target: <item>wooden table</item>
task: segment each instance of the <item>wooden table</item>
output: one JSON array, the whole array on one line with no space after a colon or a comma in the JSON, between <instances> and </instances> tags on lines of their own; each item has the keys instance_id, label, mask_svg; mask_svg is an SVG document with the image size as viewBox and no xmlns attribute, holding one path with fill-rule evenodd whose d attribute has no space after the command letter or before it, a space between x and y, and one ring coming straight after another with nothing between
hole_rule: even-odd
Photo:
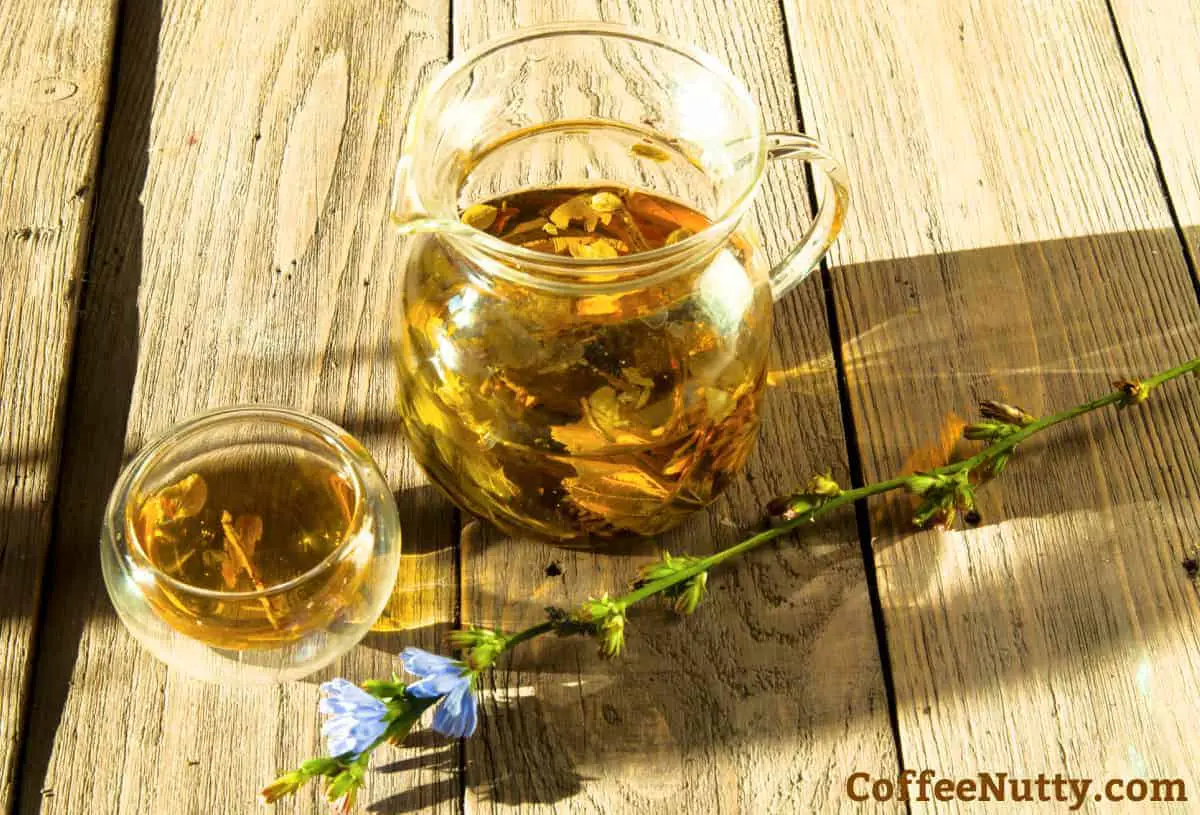
<instances>
[{"instance_id":1,"label":"wooden table","mask_svg":"<svg viewBox=\"0 0 1200 815\"><path fill-rule=\"evenodd\" d=\"M386 335L398 240L383 218L406 110L417 91L451 55L515 26L602 14L709 49L747 81L773 127L805 127L843 157L854 181L854 208L828 265L779 305L771 414L749 473L712 509L661 542L669 550L705 551L737 539L767 500L829 466L844 484L944 462L978 398L1011 398L1035 413L1081 401L1120 375L1142 374L1195 355L1199 346L1200 165L1194 136L1200 100L1200 5L1182 0L905 0L691 0L310 0L9 0L0 6L0 477L0 812L80 813L252 813L261 784L321 749L314 680L270 688L220 688L184 679L143 652L117 622L98 576L100 510L123 459L154 435L201 409L237 402L284 402L340 421L369 445L399 493L412 630L368 638L331 671L359 680L386 674L403 644L433 647L460 622L518 626L559 605L621 586L648 554L593 555L503 538L462 517L426 483L397 436ZM903 811L903 803L856 805L843 792L850 772L892 777L904 767L960 778L981 771L1186 779L1191 799L1200 798L1200 605L1181 563L1200 537L1200 381L1190 380L1135 411L1102 413L1027 446L1002 480L983 491L984 526L970 531L912 533L908 498L881 501L720 571L701 613L681 623L653 610L635 618L627 657L607 664L585 642L543 641L489 678L481 732L462 744L421 732L381 760L361 801L369 811L746 812ZM799 169L770 177L755 213L777 258L804 221L809 194ZM277 811L316 812L315 788Z\"/></svg>"}]
</instances>

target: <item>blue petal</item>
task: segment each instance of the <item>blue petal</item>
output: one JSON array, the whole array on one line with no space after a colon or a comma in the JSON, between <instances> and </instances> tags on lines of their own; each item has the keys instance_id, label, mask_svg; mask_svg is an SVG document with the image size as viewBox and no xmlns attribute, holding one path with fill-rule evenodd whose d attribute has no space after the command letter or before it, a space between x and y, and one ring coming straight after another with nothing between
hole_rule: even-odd
<instances>
[{"instance_id":1,"label":"blue petal","mask_svg":"<svg viewBox=\"0 0 1200 815\"><path fill-rule=\"evenodd\" d=\"M471 692L469 681L465 681L450 692L437 708L431 725L435 731L450 737L459 738L472 735L475 731L477 723L477 701Z\"/></svg>"},{"instance_id":2,"label":"blue petal","mask_svg":"<svg viewBox=\"0 0 1200 815\"><path fill-rule=\"evenodd\" d=\"M461 721L461 737L470 737L475 733L477 726L478 702L476 696L468 690L466 697L464 701L463 710Z\"/></svg>"},{"instance_id":3,"label":"blue petal","mask_svg":"<svg viewBox=\"0 0 1200 815\"><path fill-rule=\"evenodd\" d=\"M329 754L336 757L348 754L359 755L386 731L387 725L380 717L360 718L350 715L339 715L328 719L322 727L322 734L326 739Z\"/></svg>"},{"instance_id":4,"label":"blue petal","mask_svg":"<svg viewBox=\"0 0 1200 815\"><path fill-rule=\"evenodd\" d=\"M322 728L322 735L326 738L328 751L331 756L338 756L355 752L356 742L351 733L355 721L349 717L335 717L327 721Z\"/></svg>"},{"instance_id":5,"label":"blue petal","mask_svg":"<svg viewBox=\"0 0 1200 815\"><path fill-rule=\"evenodd\" d=\"M455 660L412 647L408 647L403 650L400 657L404 669L410 673L422 677L447 672L452 670L457 674L462 668Z\"/></svg>"},{"instance_id":6,"label":"blue petal","mask_svg":"<svg viewBox=\"0 0 1200 815\"><path fill-rule=\"evenodd\" d=\"M319 705L319 712L328 715L334 715L344 713L353 713L361 709L386 711L385 705L349 681L340 678L321 684L321 690L324 696Z\"/></svg>"},{"instance_id":7,"label":"blue petal","mask_svg":"<svg viewBox=\"0 0 1200 815\"><path fill-rule=\"evenodd\" d=\"M362 753L370 747L372 743L386 732L387 724L381 720L359 720L351 732L355 740L355 745L354 749L356 754Z\"/></svg>"},{"instance_id":8,"label":"blue petal","mask_svg":"<svg viewBox=\"0 0 1200 815\"><path fill-rule=\"evenodd\" d=\"M347 691L357 689L357 686L346 679L340 677L325 682L320 685L320 692L328 696L339 696Z\"/></svg>"},{"instance_id":9,"label":"blue petal","mask_svg":"<svg viewBox=\"0 0 1200 815\"><path fill-rule=\"evenodd\" d=\"M433 674L407 686L406 691L409 695L419 698L434 698L444 696L453 691L461 685L468 685L470 680L460 674L462 668L455 666L455 673L441 673Z\"/></svg>"}]
</instances>

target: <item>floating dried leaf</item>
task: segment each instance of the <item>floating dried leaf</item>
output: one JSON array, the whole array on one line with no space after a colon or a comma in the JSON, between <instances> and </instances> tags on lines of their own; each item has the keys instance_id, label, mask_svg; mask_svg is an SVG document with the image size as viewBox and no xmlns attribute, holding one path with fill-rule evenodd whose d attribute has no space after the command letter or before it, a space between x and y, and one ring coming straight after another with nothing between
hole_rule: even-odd
<instances>
[{"instance_id":1,"label":"floating dried leaf","mask_svg":"<svg viewBox=\"0 0 1200 815\"><path fill-rule=\"evenodd\" d=\"M550 430L552 439L565 447L569 453L576 455L596 453L607 448L609 444L607 439L599 435L588 421L580 421L567 424L552 426Z\"/></svg>"},{"instance_id":2,"label":"floating dried leaf","mask_svg":"<svg viewBox=\"0 0 1200 815\"><path fill-rule=\"evenodd\" d=\"M175 521L195 516L202 510L207 500L207 484L203 477L198 474L192 473L178 482L163 489L155 496L162 511L162 521Z\"/></svg>"},{"instance_id":3,"label":"floating dried leaf","mask_svg":"<svg viewBox=\"0 0 1200 815\"><path fill-rule=\"evenodd\" d=\"M223 580L227 588L230 590L236 589L238 580L239 568L237 563L233 557L226 555L220 563L220 568Z\"/></svg>"},{"instance_id":4,"label":"floating dried leaf","mask_svg":"<svg viewBox=\"0 0 1200 815\"><path fill-rule=\"evenodd\" d=\"M691 237L696 233L685 227L681 227L674 230L668 234L663 245L669 246Z\"/></svg>"},{"instance_id":5,"label":"floating dried leaf","mask_svg":"<svg viewBox=\"0 0 1200 815\"><path fill-rule=\"evenodd\" d=\"M519 494L519 488L505 473L502 467L495 463L468 455L459 459L463 474L472 483L485 492L491 500L511 500Z\"/></svg>"},{"instance_id":6,"label":"floating dried leaf","mask_svg":"<svg viewBox=\"0 0 1200 815\"><path fill-rule=\"evenodd\" d=\"M645 142L637 142L631 146L630 151L635 156L652 160L658 162L664 162L669 160L669 154L661 148L655 145Z\"/></svg>"},{"instance_id":7,"label":"floating dried leaf","mask_svg":"<svg viewBox=\"0 0 1200 815\"><path fill-rule=\"evenodd\" d=\"M621 402L621 397L612 386L603 386L592 393L582 404L585 418L595 431L613 445L641 447L649 443L650 439L640 432L636 432L630 429L630 421L624 414L624 406Z\"/></svg>"},{"instance_id":8,"label":"floating dried leaf","mask_svg":"<svg viewBox=\"0 0 1200 815\"><path fill-rule=\"evenodd\" d=\"M590 205L593 210L598 213L612 213L622 208L624 204L621 198L611 192L605 191L593 194L590 200Z\"/></svg>"},{"instance_id":9,"label":"floating dried leaf","mask_svg":"<svg viewBox=\"0 0 1200 815\"><path fill-rule=\"evenodd\" d=\"M593 392L583 403L585 415L595 429L611 439L619 429L628 423L621 417L617 391L610 386L604 386Z\"/></svg>"},{"instance_id":10,"label":"floating dried leaf","mask_svg":"<svg viewBox=\"0 0 1200 815\"><path fill-rule=\"evenodd\" d=\"M648 388L652 389L655 385L654 380L644 375L640 370L635 368L626 367L621 369L623 376L629 381L644 388Z\"/></svg>"},{"instance_id":11,"label":"floating dried leaf","mask_svg":"<svg viewBox=\"0 0 1200 815\"><path fill-rule=\"evenodd\" d=\"M568 251L572 257L584 259L610 259L620 257L618 252L606 239L600 238L590 242L574 242L568 245Z\"/></svg>"},{"instance_id":12,"label":"floating dried leaf","mask_svg":"<svg viewBox=\"0 0 1200 815\"><path fill-rule=\"evenodd\" d=\"M221 524L225 537L226 560L222 565L222 574L230 590L236 587L238 570L244 571L257 591L265 591L266 587L250 559L263 534L263 522L261 516L254 514L242 514L235 520L228 511L222 511ZM279 628L279 622L269 598L261 597L260 602L268 619L274 628Z\"/></svg>"},{"instance_id":13,"label":"floating dried leaf","mask_svg":"<svg viewBox=\"0 0 1200 815\"><path fill-rule=\"evenodd\" d=\"M696 431L689 436L686 442L675 451L672 457L662 469L664 474L674 477L679 477L689 470L696 460L698 452L702 449L702 445L706 435L703 431Z\"/></svg>"},{"instance_id":14,"label":"floating dried leaf","mask_svg":"<svg viewBox=\"0 0 1200 815\"><path fill-rule=\"evenodd\" d=\"M506 201L502 201L499 210L496 221L487 228L494 234L498 234L504 229L507 223L511 218L519 213L519 209L512 207L508 207Z\"/></svg>"},{"instance_id":15,"label":"floating dried leaf","mask_svg":"<svg viewBox=\"0 0 1200 815\"><path fill-rule=\"evenodd\" d=\"M573 220L581 220L587 232L593 232L602 216L591 207L591 197L588 193L574 196L556 207L549 215L550 221L560 229L567 229Z\"/></svg>"},{"instance_id":16,"label":"floating dried leaf","mask_svg":"<svg viewBox=\"0 0 1200 815\"><path fill-rule=\"evenodd\" d=\"M329 482L336 500L345 517L349 520L355 515L355 495L353 487L339 474L329 474Z\"/></svg>"},{"instance_id":17,"label":"floating dried leaf","mask_svg":"<svg viewBox=\"0 0 1200 815\"><path fill-rule=\"evenodd\" d=\"M259 583L251 559L263 532L262 519L258 515L242 514L235 520L227 510L221 513L221 523L224 534L224 542L226 559L222 566L222 572L227 585L231 589L235 588L239 571L244 571L253 583Z\"/></svg>"},{"instance_id":18,"label":"floating dried leaf","mask_svg":"<svg viewBox=\"0 0 1200 815\"><path fill-rule=\"evenodd\" d=\"M615 295L596 295L580 298L574 303L575 313L581 316L592 317L615 314L620 310L622 297ZM592 275L592 279L597 282L603 277L615 279L615 276Z\"/></svg>"},{"instance_id":19,"label":"floating dried leaf","mask_svg":"<svg viewBox=\"0 0 1200 815\"><path fill-rule=\"evenodd\" d=\"M518 224L509 232L501 237L506 240L510 240L526 233L543 230L545 225L548 223L547 219L539 216Z\"/></svg>"},{"instance_id":20,"label":"floating dried leaf","mask_svg":"<svg viewBox=\"0 0 1200 815\"><path fill-rule=\"evenodd\" d=\"M641 373L637 368L622 368L622 373L625 379L637 387L633 390L622 394L620 399L623 403L632 404L635 409L640 409L648 403L655 387L655 381Z\"/></svg>"},{"instance_id":21,"label":"floating dried leaf","mask_svg":"<svg viewBox=\"0 0 1200 815\"><path fill-rule=\"evenodd\" d=\"M670 492L664 485L642 470L599 462L588 462L580 467L580 476L565 478L562 483L570 500L580 507L603 518L620 517L647 518L661 512L663 503L668 499Z\"/></svg>"},{"instance_id":22,"label":"floating dried leaf","mask_svg":"<svg viewBox=\"0 0 1200 815\"><path fill-rule=\"evenodd\" d=\"M238 535L240 544L247 558L252 558L262 537L263 531L263 521L260 515L254 514L241 514L234 523L234 527Z\"/></svg>"},{"instance_id":23,"label":"floating dried leaf","mask_svg":"<svg viewBox=\"0 0 1200 815\"><path fill-rule=\"evenodd\" d=\"M463 223L476 229L487 230L496 221L499 210L494 206L482 203L477 203L466 208L459 218Z\"/></svg>"}]
</instances>

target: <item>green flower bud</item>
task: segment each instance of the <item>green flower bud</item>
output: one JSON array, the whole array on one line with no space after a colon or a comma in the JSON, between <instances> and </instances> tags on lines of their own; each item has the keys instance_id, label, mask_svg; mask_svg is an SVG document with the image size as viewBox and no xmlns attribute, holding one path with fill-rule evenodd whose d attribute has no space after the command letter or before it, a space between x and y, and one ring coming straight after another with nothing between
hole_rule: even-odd
<instances>
[{"instance_id":1,"label":"green flower bud","mask_svg":"<svg viewBox=\"0 0 1200 815\"><path fill-rule=\"evenodd\" d=\"M819 503L814 497L805 493L798 493L783 497L778 497L769 502L766 508L767 518L772 527L786 524L815 508Z\"/></svg>"},{"instance_id":2,"label":"green flower bud","mask_svg":"<svg viewBox=\"0 0 1200 815\"><path fill-rule=\"evenodd\" d=\"M362 687L368 693L384 702L401 697L403 696L406 685L403 681L394 678L391 680L369 680L363 683Z\"/></svg>"},{"instance_id":3,"label":"green flower bud","mask_svg":"<svg viewBox=\"0 0 1200 815\"><path fill-rule=\"evenodd\" d=\"M348 766L338 774L329 778L326 788L326 796L329 801L334 804L334 811L338 813L349 813L353 808L358 791L363 784L365 775L365 765L354 763Z\"/></svg>"},{"instance_id":4,"label":"green flower bud","mask_svg":"<svg viewBox=\"0 0 1200 815\"><path fill-rule=\"evenodd\" d=\"M310 779L299 771L292 771L278 778L259 792L263 803L272 804L284 797L293 794L305 783Z\"/></svg>"},{"instance_id":5,"label":"green flower bud","mask_svg":"<svg viewBox=\"0 0 1200 815\"><path fill-rule=\"evenodd\" d=\"M667 595L675 597L674 610L680 614L692 614L705 595L708 573L704 571L697 574L675 587L679 591L669 591Z\"/></svg>"},{"instance_id":6,"label":"green flower bud","mask_svg":"<svg viewBox=\"0 0 1200 815\"><path fill-rule=\"evenodd\" d=\"M808 482L805 487L804 492L817 497L828 498L836 497L841 494L842 490L839 484L832 477L830 472L825 474L818 474L813 476Z\"/></svg>"},{"instance_id":7,"label":"green flower bud","mask_svg":"<svg viewBox=\"0 0 1200 815\"><path fill-rule=\"evenodd\" d=\"M1015 425L995 420L987 420L966 425L963 430L963 437L969 440L994 442L1003 439L1020 429Z\"/></svg>"},{"instance_id":8,"label":"green flower bud","mask_svg":"<svg viewBox=\"0 0 1200 815\"><path fill-rule=\"evenodd\" d=\"M947 506L944 500L940 499L933 500L929 498L920 504L914 514L912 520L914 526L919 529L923 529L929 526L946 511Z\"/></svg>"},{"instance_id":9,"label":"green flower bud","mask_svg":"<svg viewBox=\"0 0 1200 815\"><path fill-rule=\"evenodd\" d=\"M691 564L697 559L688 556L678 557L671 556L669 552L664 552L661 559L644 565L638 570L638 579L634 581L634 588L665 578L672 577L680 570Z\"/></svg>"},{"instance_id":10,"label":"green flower bud","mask_svg":"<svg viewBox=\"0 0 1200 815\"><path fill-rule=\"evenodd\" d=\"M293 794L302 786L314 778L325 776L331 778L342 773L345 765L335 757L324 757L305 761L296 769L279 777L259 793L264 803L274 803L284 797Z\"/></svg>"},{"instance_id":11,"label":"green flower bud","mask_svg":"<svg viewBox=\"0 0 1200 815\"><path fill-rule=\"evenodd\" d=\"M507 637L493 630L471 627L450 632L446 638L449 645L462 652L464 661L472 671L480 671L491 666L506 647Z\"/></svg>"},{"instance_id":12,"label":"green flower bud","mask_svg":"<svg viewBox=\"0 0 1200 815\"><path fill-rule=\"evenodd\" d=\"M1021 408L997 401L986 400L979 403L981 414L988 419L993 419L1008 424L1022 427L1033 423L1036 419Z\"/></svg>"},{"instance_id":13,"label":"green flower bud","mask_svg":"<svg viewBox=\"0 0 1200 815\"><path fill-rule=\"evenodd\" d=\"M1138 380L1117 380L1112 385L1123 393L1117 404L1119 410L1145 402L1149 398L1150 390L1148 386Z\"/></svg>"},{"instance_id":14,"label":"green flower bud","mask_svg":"<svg viewBox=\"0 0 1200 815\"><path fill-rule=\"evenodd\" d=\"M600 637L601 647L601 654L606 657L611 658L618 656L622 652L624 645L624 630L626 619L624 612L608 617L601 627Z\"/></svg>"},{"instance_id":15,"label":"green flower bud","mask_svg":"<svg viewBox=\"0 0 1200 815\"><path fill-rule=\"evenodd\" d=\"M909 477L909 489L923 496L924 500L918 507L913 517L914 527L923 528L933 525L952 526L957 517L958 510L974 510L974 489L971 483L969 470L962 470L949 475L926 473Z\"/></svg>"},{"instance_id":16,"label":"green flower bud","mask_svg":"<svg viewBox=\"0 0 1200 815\"><path fill-rule=\"evenodd\" d=\"M579 608L574 616L577 621L591 626L600 642L600 653L606 657L614 657L620 654L624 646L624 631L626 620L626 612L623 605L605 595L598 599L590 599Z\"/></svg>"},{"instance_id":17,"label":"green flower bud","mask_svg":"<svg viewBox=\"0 0 1200 815\"><path fill-rule=\"evenodd\" d=\"M916 473L908 477L906 487L911 492L918 495L924 495L928 493L947 489L952 486L952 477L934 473Z\"/></svg>"},{"instance_id":18,"label":"green flower bud","mask_svg":"<svg viewBox=\"0 0 1200 815\"><path fill-rule=\"evenodd\" d=\"M673 606L679 614L692 614L706 592L707 572L701 572L662 590L662 595L674 600ZM699 558L688 556L675 557L665 552L660 560L647 564L640 568L638 577L633 584L634 590L655 581L673 577L700 562Z\"/></svg>"}]
</instances>

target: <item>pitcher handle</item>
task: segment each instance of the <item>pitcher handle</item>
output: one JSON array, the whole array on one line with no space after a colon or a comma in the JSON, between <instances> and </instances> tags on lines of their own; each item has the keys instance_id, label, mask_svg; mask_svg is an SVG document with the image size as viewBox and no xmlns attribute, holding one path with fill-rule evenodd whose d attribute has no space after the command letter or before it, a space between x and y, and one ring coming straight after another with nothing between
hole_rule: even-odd
<instances>
[{"instance_id":1,"label":"pitcher handle","mask_svg":"<svg viewBox=\"0 0 1200 815\"><path fill-rule=\"evenodd\" d=\"M828 154L816 140L804 134L788 132L769 132L767 136L767 156L770 161L793 158L808 161L815 170L814 179L819 179L819 206L815 219L807 232L786 257L771 270L770 282L773 298L778 300L806 277L818 265L841 230L848 207L850 198L847 174L839 162Z\"/></svg>"}]
</instances>

